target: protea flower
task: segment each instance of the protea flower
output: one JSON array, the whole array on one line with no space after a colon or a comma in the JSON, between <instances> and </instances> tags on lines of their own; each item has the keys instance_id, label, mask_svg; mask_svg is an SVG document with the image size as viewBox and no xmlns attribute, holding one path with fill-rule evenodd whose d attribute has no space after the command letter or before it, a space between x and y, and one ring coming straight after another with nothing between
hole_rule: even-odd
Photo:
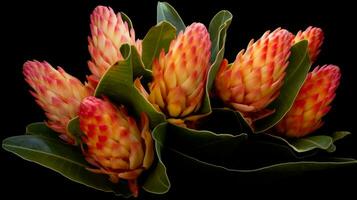
<instances>
[{"instance_id":1,"label":"protea flower","mask_svg":"<svg viewBox=\"0 0 357 200\"><path fill-rule=\"evenodd\" d=\"M276 128L278 132L289 137L302 137L314 131L323 125L322 117L325 116L330 109L329 105L335 97L335 92L339 84L340 76L340 71L338 67L334 65L326 65L321 68L317 67L311 72L308 75L291 109L278 124Z\"/></svg>"},{"instance_id":2,"label":"protea flower","mask_svg":"<svg viewBox=\"0 0 357 200\"><path fill-rule=\"evenodd\" d=\"M177 38L172 41L167 54L162 50L158 59L154 60L152 70L153 68L153 81L149 87L150 91L148 98L151 103L155 105L156 108L162 111L172 118L182 118L187 116L196 111L200 108L202 99L205 89L208 70L210 65L209 61L210 57L210 50L211 44L209 34L205 26L200 23L193 23L192 25L188 26L184 32L180 32Z\"/></svg>"},{"instance_id":3,"label":"protea flower","mask_svg":"<svg viewBox=\"0 0 357 200\"><path fill-rule=\"evenodd\" d=\"M141 128L138 127L134 119L128 115L123 107L116 107L107 100L103 100L93 97L88 97L81 102L79 114L80 127L84 134L83 140L86 145L85 157L92 164L98 168L91 171L110 175L110 181L117 182L121 179L128 180L129 186L134 196L138 196L138 189L136 180L140 174L151 166L154 156L153 147L153 143L149 129L149 123L148 118L144 112L141 116Z\"/></svg>"},{"instance_id":4,"label":"protea flower","mask_svg":"<svg viewBox=\"0 0 357 200\"><path fill-rule=\"evenodd\" d=\"M310 26L304 31L299 31L296 35L294 41L294 43L296 43L302 40L306 40L308 41L309 53L310 59L313 63L315 61L320 51L320 48L323 42L324 36L322 29L315 27Z\"/></svg>"},{"instance_id":5,"label":"protea flower","mask_svg":"<svg viewBox=\"0 0 357 200\"><path fill-rule=\"evenodd\" d=\"M67 73L60 67L56 70L51 65L46 62L31 61L27 61L24 65L23 71L26 82L32 87L34 91L30 91L32 95L36 98L36 102L42 107L48 119L47 124L50 128L59 133L62 139L71 144L75 143L74 137L67 131L67 125L69 121L77 115L80 103L84 98L90 95L91 91L87 88L77 79Z\"/></svg>"},{"instance_id":6,"label":"protea flower","mask_svg":"<svg viewBox=\"0 0 357 200\"><path fill-rule=\"evenodd\" d=\"M278 28L272 34L268 31L256 42L253 40L249 43L246 51L243 50L239 52L233 64L229 67L227 59L223 61L215 80L216 93L224 103L243 113L252 112L257 112L261 111L278 96L285 76L285 70L288 64L288 60L290 53L290 49L292 45L292 40L294 36L286 30Z\"/></svg>"},{"instance_id":7,"label":"protea flower","mask_svg":"<svg viewBox=\"0 0 357 200\"><path fill-rule=\"evenodd\" d=\"M121 55L120 50L121 45L126 43L131 45L135 45L140 55L142 50L141 44L141 40L135 40L135 33L133 28L129 28L128 23L123 21L120 13L116 14L114 12L110 7L98 6L94 10L90 17L91 25L90 23L91 35L93 36L88 38L89 43L88 47L92 60L88 62L89 68L93 75L87 78L94 87L96 84L109 67L110 67L118 61L122 60L123 56Z\"/></svg>"}]
</instances>

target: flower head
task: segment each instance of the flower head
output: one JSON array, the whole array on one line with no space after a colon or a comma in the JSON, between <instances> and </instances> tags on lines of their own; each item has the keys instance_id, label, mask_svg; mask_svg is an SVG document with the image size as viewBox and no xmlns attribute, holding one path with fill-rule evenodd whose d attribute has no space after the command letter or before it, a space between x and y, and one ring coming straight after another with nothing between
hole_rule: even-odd
<instances>
[{"instance_id":1,"label":"flower head","mask_svg":"<svg viewBox=\"0 0 357 200\"><path fill-rule=\"evenodd\" d=\"M314 131L323 125L322 117L326 115L331 108L329 105L335 97L335 92L339 84L340 78L340 71L338 67L334 65L326 65L322 67L316 67L313 71L309 73L301 89L298 94L292 107L276 127L278 132L289 137L302 137Z\"/></svg>"},{"instance_id":2,"label":"flower head","mask_svg":"<svg viewBox=\"0 0 357 200\"><path fill-rule=\"evenodd\" d=\"M188 26L184 32L180 32L177 38L172 41L167 54L163 51L161 53L158 59L153 62L153 73L154 79L149 88L150 92L148 99L158 109L164 112L169 116L175 118L182 118L187 116L196 111L200 108L205 88L209 65L211 44L209 34L205 26L200 23L193 23L192 25Z\"/></svg>"},{"instance_id":3,"label":"flower head","mask_svg":"<svg viewBox=\"0 0 357 200\"><path fill-rule=\"evenodd\" d=\"M94 172L109 174L111 181L116 182L120 179L128 180L130 188L135 197L138 193L138 189L136 180L140 174L151 166L154 157L153 148L153 143L149 129L149 123L148 118L144 112L141 116L141 128L138 127L135 120L128 115L124 107L117 107L112 104L106 99L102 100L94 97L88 97L81 102L79 116L80 123L80 127L84 134L83 140L86 145L86 159L92 164L98 168Z\"/></svg>"},{"instance_id":4,"label":"flower head","mask_svg":"<svg viewBox=\"0 0 357 200\"><path fill-rule=\"evenodd\" d=\"M34 89L30 92L36 99L36 101L42 108L45 112L48 119L47 124L50 128L59 133L61 138L70 144L74 144L74 138L67 130L67 125L69 121L77 115L80 103L85 97L90 95L91 91L87 88L77 79L67 73L60 67L56 70L51 65L46 62L28 61L24 64L23 71L27 83Z\"/></svg>"},{"instance_id":5,"label":"flower head","mask_svg":"<svg viewBox=\"0 0 357 200\"><path fill-rule=\"evenodd\" d=\"M261 111L278 96L285 76L285 70L288 64L288 59L290 55L290 50L292 43L293 35L286 30L278 28L271 34L268 30L256 43L252 40L249 44L246 51L243 50L239 52L234 62L230 67L227 60L223 60L220 68L215 80L215 86L217 94L223 102L241 112L257 112Z\"/></svg>"},{"instance_id":6,"label":"flower head","mask_svg":"<svg viewBox=\"0 0 357 200\"><path fill-rule=\"evenodd\" d=\"M88 38L89 43L88 47L92 59L88 63L89 68L93 75L88 78L90 82L95 86L96 84L106 71L110 67L117 62L123 59L120 50L121 45L127 43L127 44L136 46L137 50L141 55L142 48L141 44L141 40L135 40L135 33L134 29L129 27L127 22L123 21L122 17L120 13L116 14L114 12L110 7L98 6L94 10L90 18L91 37Z\"/></svg>"}]
</instances>

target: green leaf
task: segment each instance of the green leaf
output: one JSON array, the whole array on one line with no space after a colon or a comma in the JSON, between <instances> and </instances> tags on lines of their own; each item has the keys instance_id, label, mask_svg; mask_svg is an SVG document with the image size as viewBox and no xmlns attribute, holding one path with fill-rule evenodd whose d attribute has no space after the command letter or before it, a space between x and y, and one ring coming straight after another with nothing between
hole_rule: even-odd
<instances>
[{"instance_id":1,"label":"green leaf","mask_svg":"<svg viewBox=\"0 0 357 200\"><path fill-rule=\"evenodd\" d=\"M352 134L351 133L347 131L336 131L338 132L334 132L331 136L333 140L333 142L335 142L341 139L342 139L348 135ZM327 149L326 150L326 151L331 153L335 151L336 150L336 146L335 144L331 144L331 146Z\"/></svg>"},{"instance_id":2,"label":"green leaf","mask_svg":"<svg viewBox=\"0 0 357 200\"><path fill-rule=\"evenodd\" d=\"M297 159L300 160L308 158L310 158L317 155L318 152L317 149L318 148L312 149L310 151L298 152L295 150L290 146L292 144L287 144L287 140L281 140L278 138L273 137L269 134L252 134L251 136L250 134L250 139L254 141L254 143L259 144L258 146L264 146L265 150L273 157L275 156L277 159L286 160L293 160ZM283 154L285 154L283 159L281 159ZM271 153L274 152L276 153Z\"/></svg>"},{"instance_id":3,"label":"green leaf","mask_svg":"<svg viewBox=\"0 0 357 200\"><path fill-rule=\"evenodd\" d=\"M279 97L268 106L268 109L275 110L273 114L267 117L260 120L256 121L255 126L255 131L258 133L264 132L271 128L281 120L290 109L293 104L296 97L306 78L308 72L311 66L311 63L308 54L308 42L305 40L295 44L291 49L291 53L288 66L286 70L286 76L284 82L284 84L281 89Z\"/></svg>"},{"instance_id":4,"label":"green leaf","mask_svg":"<svg viewBox=\"0 0 357 200\"><path fill-rule=\"evenodd\" d=\"M169 149L170 154L169 156L175 158L175 163L180 163L182 170L189 170L193 168L203 171L208 174L219 174L222 176L227 175L235 180L238 178L243 181L257 180L253 178L259 178L259 180L268 180L271 184L271 181L281 178L285 177L301 175L307 172L311 172L315 171L326 170L349 167L354 166L352 167L357 167L357 160L350 158L328 158L318 161L306 161L284 162L278 163L257 168L246 169L232 168L228 168L224 166L220 165L216 165L208 162L206 162L173 149Z\"/></svg>"},{"instance_id":5,"label":"green leaf","mask_svg":"<svg viewBox=\"0 0 357 200\"><path fill-rule=\"evenodd\" d=\"M32 135L36 135L48 138L57 139L59 138L58 135L59 134L48 127L46 125L44 122L36 122L29 124L26 128L26 134Z\"/></svg>"},{"instance_id":6,"label":"green leaf","mask_svg":"<svg viewBox=\"0 0 357 200\"><path fill-rule=\"evenodd\" d=\"M124 22L127 22L129 30L132 28L133 28L133 26L132 22L128 16L123 12L120 12L122 19Z\"/></svg>"},{"instance_id":7,"label":"green leaf","mask_svg":"<svg viewBox=\"0 0 357 200\"><path fill-rule=\"evenodd\" d=\"M308 136L301 138L291 138L287 139L279 136L270 134L265 134L268 136L276 139L281 141L290 147L295 151L299 153L301 153L309 151L316 149L320 149L325 150L329 152L334 152L336 149L336 145L335 147L334 142L341 139L350 134L350 132L344 131L337 131L339 132L334 132L331 136L327 135L314 135Z\"/></svg>"},{"instance_id":8,"label":"green leaf","mask_svg":"<svg viewBox=\"0 0 357 200\"><path fill-rule=\"evenodd\" d=\"M334 132L331 136L333 138L333 142L335 142L341 139L342 139L347 136L351 134L351 132L345 131L338 131Z\"/></svg>"},{"instance_id":9,"label":"green leaf","mask_svg":"<svg viewBox=\"0 0 357 200\"><path fill-rule=\"evenodd\" d=\"M333 140L330 136L324 135L309 136L301 138L292 139L288 139L288 140L278 136L272 135L270 135L270 136L278 139L283 141L297 152L300 152L298 153L309 151L317 148L320 149L326 150L327 149L333 144Z\"/></svg>"},{"instance_id":10,"label":"green leaf","mask_svg":"<svg viewBox=\"0 0 357 200\"><path fill-rule=\"evenodd\" d=\"M142 58L143 62L147 69L151 69L152 68L152 64L155 58L157 58L162 50L163 48L166 53L168 51L171 40L175 38L176 36L176 29L169 23L165 21L160 21L156 26L152 27L146 35L143 40L143 49Z\"/></svg>"},{"instance_id":11,"label":"green leaf","mask_svg":"<svg viewBox=\"0 0 357 200\"><path fill-rule=\"evenodd\" d=\"M184 153L203 158L209 160L218 160L222 161L227 155L232 155L232 152L235 152L243 142L245 142L247 138L247 134L241 133L243 134L230 135L232 134L217 134L213 132L205 130L197 130L181 127L168 123L163 123L158 126L152 133L155 140L158 146L167 147Z\"/></svg>"},{"instance_id":12,"label":"green leaf","mask_svg":"<svg viewBox=\"0 0 357 200\"><path fill-rule=\"evenodd\" d=\"M57 139L57 140L40 136L41 135L24 135L20 136L16 136L8 138L3 141L2 146L5 150L9 151L26 160L31 161L57 172L69 179L73 181L101 191L110 192L118 192L118 194L129 195L130 193L125 185L115 185L110 182L107 175L98 174L90 172L90 171L86 169L92 167L85 161L84 157L81 153L80 149L74 147L66 144Z\"/></svg>"},{"instance_id":13,"label":"green leaf","mask_svg":"<svg viewBox=\"0 0 357 200\"><path fill-rule=\"evenodd\" d=\"M80 118L76 117L72 119L68 122L67 127L68 133L69 131L74 138L75 138L76 142L76 144L80 144L81 142L81 138L84 134L81 130L80 128L79 119Z\"/></svg>"},{"instance_id":14,"label":"green leaf","mask_svg":"<svg viewBox=\"0 0 357 200\"><path fill-rule=\"evenodd\" d=\"M165 120L165 115L155 110L153 106L145 99L133 85L133 70L139 66L141 62L136 51L134 46L131 47L125 44L121 47L121 51L127 49L127 54L126 58L122 61L120 61L107 70L106 74L101 79L95 92L95 96L98 97L106 96L110 99L116 103L125 105L127 107L132 109L132 110L138 119L141 112L145 112L149 117L150 121L150 125L152 128Z\"/></svg>"},{"instance_id":15,"label":"green leaf","mask_svg":"<svg viewBox=\"0 0 357 200\"><path fill-rule=\"evenodd\" d=\"M232 20L233 16L230 12L226 10L221 10L223 11L218 12L212 19L209 25L209 28L210 38L212 42L211 53L211 60L212 64L214 62L219 51L224 45L226 36L226 32Z\"/></svg>"},{"instance_id":16,"label":"green leaf","mask_svg":"<svg viewBox=\"0 0 357 200\"><path fill-rule=\"evenodd\" d=\"M138 78L142 77L146 82L149 81L151 81L152 77L152 73L150 70L146 69L139 54L137 50L134 46L130 47L129 45L123 45L120 49L121 52L124 58L125 57L131 56L132 64L131 62L133 76L132 79Z\"/></svg>"},{"instance_id":17,"label":"green leaf","mask_svg":"<svg viewBox=\"0 0 357 200\"><path fill-rule=\"evenodd\" d=\"M163 147L160 142L164 142L165 138L163 138L164 134L161 134L158 138L153 137L155 141L155 146L158 158L158 162L154 169L149 175L146 181L143 186L143 189L148 192L158 194L163 194L167 192L170 189L171 185L169 179L167 175L166 168L162 160L162 155ZM166 122L165 122L154 128L153 133L156 132L160 132L166 131Z\"/></svg>"},{"instance_id":18,"label":"green leaf","mask_svg":"<svg viewBox=\"0 0 357 200\"><path fill-rule=\"evenodd\" d=\"M157 9L157 23L161 22L162 21L166 21L172 24L176 29L177 34L181 31L185 30L186 27L183 21L177 12L169 3L165 2L158 2Z\"/></svg>"},{"instance_id":19,"label":"green leaf","mask_svg":"<svg viewBox=\"0 0 357 200\"><path fill-rule=\"evenodd\" d=\"M310 156L298 158L291 156L293 152L284 145L279 151L272 147L273 143L262 143L258 141L248 139L246 134L235 135L225 134L218 134L204 130L194 130L177 126L172 124L164 123L158 126L152 133L157 145L165 149L166 156L164 158L164 163L168 165L176 165L180 163L179 169L191 171L193 169L203 171L208 174L222 174L249 178L254 176L274 178L299 174L309 171L322 170L350 166L352 165L357 166L357 160L341 158L322 158ZM287 150L290 151L287 155L282 156Z\"/></svg>"},{"instance_id":20,"label":"green leaf","mask_svg":"<svg viewBox=\"0 0 357 200\"><path fill-rule=\"evenodd\" d=\"M216 142L209 142L209 139L205 140L196 140L191 138L191 136L181 136L188 133L184 131L182 132L167 127L166 131L158 132L153 132L154 136L159 142L158 144L167 150L169 159L163 161L168 162L173 162L172 165L180 162L180 169L189 171L192 169L203 171L208 174L215 174L228 175L231 177L244 177L248 179L255 177L262 179L269 177L269 181L281 177L302 174L309 171L324 170L352 166L357 166L357 160L353 159L337 158L329 158L317 160L300 160L295 158L287 161L281 160L282 161L267 162L270 158L264 160L257 166L249 166L245 162L255 160L264 159L265 155L260 157L250 152L258 151L259 154L266 149L261 149L257 146L253 146L249 151L243 142L247 139L242 134L240 139L231 137L220 140ZM269 156L279 157L278 151ZM272 150L272 146L268 146L266 150ZM160 138L165 138L164 142L160 142ZM243 145L243 150L238 147ZM183 139L180 137L187 137ZM247 157L241 157L245 155ZM203 135L197 137L199 138Z\"/></svg>"},{"instance_id":21,"label":"green leaf","mask_svg":"<svg viewBox=\"0 0 357 200\"><path fill-rule=\"evenodd\" d=\"M331 144L329 148L326 149L327 152L332 153L336 151L336 145L335 144Z\"/></svg>"},{"instance_id":22,"label":"green leaf","mask_svg":"<svg viewBox=\"0 0 357 200\"><path fill-rule=\"evenodd\" d=\"M195 152L201 154L205 154L206 152L211 155L215 153L219 148L220 153L225 152L223 151L231 152L230 148L234 149L234 148L247 139L247 134L243 133L234 135L222 133L220 134L205 130L197 130L178 126L171 124L167 124L167 133L170 133L165 137L169 137L169 141L175 141L171 144L176 148L183 149L189 152ZM185 146L179 145L181 144L185 144Z\"/></svg>"},{"instance_id":23,"label":"green leaf","mask_svg":"<svg viewBox=\"0 0 357 200\"><path fill-rule=\"evenodd\" d=\"M211 66L208 74L207 89L210 92L213 86L214 80L219 69L219 68L224 56L225 47L225 43L227 34L227 31L231 23L233 17L231 13L229 11L223 10L222 10L215 15L211 21L209 26L209 30L210 36L212 43L211 52L212 50L211 57L211 61L212 65Z\"/></svg>"},{"instance_id":24,"label":"green leaf","mask_svg":"<svg viewBox=\"0 0 357 200\"><path fill-rule=\"evenodd\" d=\"M212 43L211 51L211 65L208 74L206 89L204 96L203 102L199 113L207 114L211 112L211 105L209 97L209 94L213 86L214 80L218 71L224 56L225 46L226 34L232 20L232 15L229 11L223 10L215 15L211 21L209 27L210 38Z\"/></svg>"}]
</instances>

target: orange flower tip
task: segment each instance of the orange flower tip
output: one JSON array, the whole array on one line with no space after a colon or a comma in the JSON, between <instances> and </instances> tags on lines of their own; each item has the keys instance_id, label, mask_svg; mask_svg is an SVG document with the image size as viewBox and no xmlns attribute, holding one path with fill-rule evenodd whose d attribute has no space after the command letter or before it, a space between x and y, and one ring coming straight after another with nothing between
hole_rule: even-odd
<instances>
[{"instance_id":1,"label":"orange flower tip","mask_svg":"<svg viewBox=\"0 0 357 200\"><path fill-rule=\"evenodd\" d=\"M79 114L81 116L89 117L94 115L94 114L96 110L102 102L100 101L103 101L95 97L91 96L86 98L85 98L80 105Z\"/></svg>"},{"instance_id":2,"label":"orange flower tip","mask_svg":"<svg viewBox=\"0 0 357 200\"><path fill-rule=\"evenodd\" d=\"M134 84L135 88L139 91L139 93L145 97L146 100L149 96L149 95L144 87L141 82L141 78L143 77L140 77L135 79Z\"/></svg>"},{"instance_id":3,"label":"orange flower tip","mask_svg":"<svg viewBox=\"0 0 357 200\"><path fill-rule=\"evenodd\" d=\"M322 29L317 27L310 26L304 31L299 31L296 35L294 41L294 43L296 43L302 40L306 40L308 41L309 55L312 62L314 62L316 59L320 51L320 49L323 43L324 37L324 33Z\"/></svg>"}]
</instances>

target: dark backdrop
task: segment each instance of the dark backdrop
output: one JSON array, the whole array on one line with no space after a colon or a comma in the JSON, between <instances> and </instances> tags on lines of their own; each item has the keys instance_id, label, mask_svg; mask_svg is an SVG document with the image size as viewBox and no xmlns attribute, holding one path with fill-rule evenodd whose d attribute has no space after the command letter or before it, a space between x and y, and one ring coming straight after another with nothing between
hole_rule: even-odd
<instances>
[{"instance_id":1,"label":"dark backdrop","mask_svg":"<svg viewBox=\"0 0 357 200\"><path fill-rule=\"evenodd\" d=\"M1 66L1 86L2 91L1 100L1 139L13 135L23 134L26 124L45 119L41 109L37 106L28 92L29 87L23 82L22 65L28 59L46 60L55 66L60 65L68 72L84 80L85 74L89 73L86 63L89 58L87 47L87 37L89 33L89 16L92 10L99 4L111 6L116 11L124 11L133 21L136 33L139 38L143 38L148 29L156 23L156 1L137 1L115 0L113 1L13 1L2 4L1 15ZM278 27L283 27L295 32L310 25L321 27L325 33L325 41L317 64L335 64L340 66L342 71L342 81L332 110L326 119L325 130L349 130L354 133L356 132L355 116L356 110L354 95L356 91L354 81L356 62L355 17L352 4L340 1L332 3L314 3L307 1L264 2L248 1L230 2L222 1L193 3L194 1L170 2L182 16L186 24L196 21L201 21L207 25L215 13L223 9L228 9L233 13L234 17L228 33L226 55L231 61L239 50L245 47L251 38L258 38L268 29L272 30ZM65 178L42 167L25 161L1 149L1 195L13 195L16 199L27 198L49 199L53 195L60 198L79 197L83 195L91 198L114 199L113 195L95 191L70 181ZM348 186L357 185L357 168L342 171L338 170L286 180L276 185L261 185L257 179L257 184L247 186L243 183L239 185L230 185L223 180L204 177L208 182L213 181L209 189L188 183L173 184L173 190L163 198L172 198L194 192L199 195L204 192L208 194L231 195L237 193L249 194L251 196L271 194L272 198L281 195L280 191L287 191L293 195L303 194L307 191L324 194L353 192ZM338 154L357 158L357 137L353 135L338 144ZM323 187L328 189L319 189Z\"/></svg>"}]
</instances>

